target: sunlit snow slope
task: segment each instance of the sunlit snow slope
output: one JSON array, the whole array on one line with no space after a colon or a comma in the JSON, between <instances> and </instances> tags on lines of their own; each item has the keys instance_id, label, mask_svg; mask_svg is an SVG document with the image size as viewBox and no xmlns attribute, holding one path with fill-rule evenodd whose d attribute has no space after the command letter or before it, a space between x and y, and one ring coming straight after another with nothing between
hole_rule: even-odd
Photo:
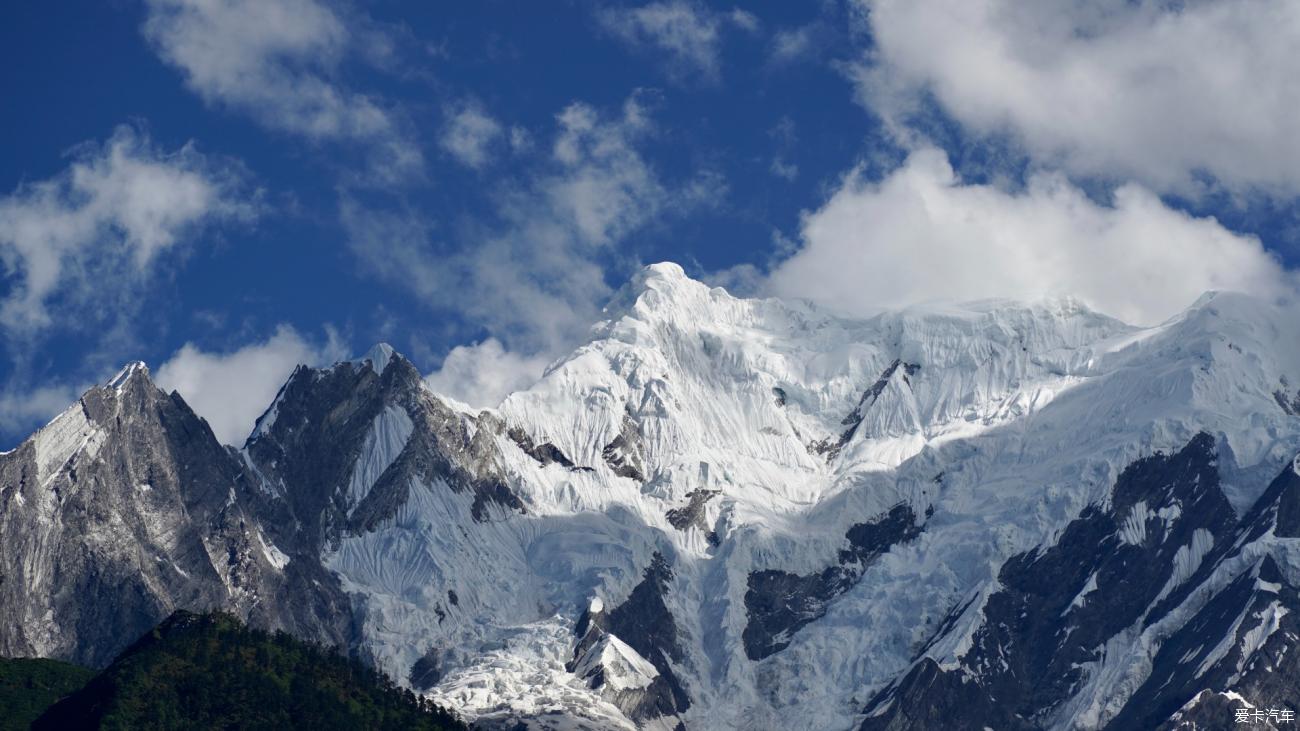
<instances>
[{"instance_id":1,"label":"sunlit snow slope","mask_svg":"<svg viewBox=\"0 0 1300 731\"><path fill-rule=\"evenodd\" d=\"M493 430L489 459L524 506L476 523L461 504L417 491L396 517L374 531L344 538L327 560L367 602L367 639L381 663L401 674L430 652L441 670L433 694L476 713L533 715L556 705L583 716L586 701L566 700L591 660L553 637L578 619L591 600L632 613L617 646L635 654L593 691L644 725L681 719L691 728L850 728L872 694L908 668L952 607L994 587L1007 558L1050 541L1089 504L1102 504L1125 465L1158 451L1176 451L1203 430L1216 438L1227 496L1238 513L1248 509L1297 448L1297 425L1274 395L1300 380L1300 364L1289 309L1233 295L1210 295L1163 327L1139 331L1068 300L1029 305L1001 302L909 309L862 321L839 319L800 303L738 299L689 279L675 264L649 266L614 299L589 343L553 366L539 383L487 413L457 412L468 428ZM849 567L842 559L852 527L872 525L902 503L920 530ZM619 678L646 666L633 647L653 656L673 679L658 701L618 698ZM626 605L657 553L668 566L657 606ZM974 611L929 651L947 662L963 651L979 615ZM764 606L751 589L797 598L796 611ZM536 457L543 444L562 460Z\"/></svg>"},{"instance_id":2,"label":"sunlit snow slope","mask_svg":"<svg viewBox=\"0 0 1300 731\"><path fill-rule=\"evenodd\" d=\"M1069 300L914 307L864 320L842 319L802 303L739 299L690 279L673 263L644 268L611 302L588 342L495 409L478 411L426 390L415 367L383 345L357 361L295 372L236 457L274 523L295 526L279 560L319 564L351 598L355 648L395 676L488 727L712 729L1141 728L1203 716L1224 692L1253 693L1257 704L1300 699L1300 689L1263 680L1295 664L1300 558L1300 479L1290 466L1300 444L1300 320L1294 304L1211 293L1159 328L1135 329ZM79 421L35 436L38 474L86 438Z\"/></svg>"}]
</instances>

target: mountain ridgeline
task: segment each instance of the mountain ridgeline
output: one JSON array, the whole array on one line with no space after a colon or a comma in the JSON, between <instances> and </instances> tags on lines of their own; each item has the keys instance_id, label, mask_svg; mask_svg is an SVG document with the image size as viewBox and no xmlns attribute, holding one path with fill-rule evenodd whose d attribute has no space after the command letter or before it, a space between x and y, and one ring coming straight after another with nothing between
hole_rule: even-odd
<instances>
[{"instance_id":1,"label":"mountain ridgeline","mask_svg":"<svg viewBox=\"0 0 1300 731\"><path fill-rule=\"evenodd\" d=\"M231 716L220 696L318 723L382 729L409 711L430 729L457 722L427 704L447 707L480 729L1209 729L1230 727L1239 708L1294 712L1300 697L1300 472L1300 307L1233 294L1209 294L1158 328L1133 328L1069 299L918 307L848 320L796 301L737 299L664 263L646 268L615 296L587 342L496 408L478 410L431 392L412 363L382 344L358 360L294 371L242 446L223 446L179 394L160 391L139 363L94 389L0 461L0 656L56 658L107 671L50 710L92 725L139 724L143 698L207 713L202 723L251 727L285 718ZM289 636L338 650L428 699L419 702L355 663L288 645ZM306 658L325 674L307 683L285 669ZM364 679L371 691L345 690L345 679Z\"/></svg>"}]
</instances>

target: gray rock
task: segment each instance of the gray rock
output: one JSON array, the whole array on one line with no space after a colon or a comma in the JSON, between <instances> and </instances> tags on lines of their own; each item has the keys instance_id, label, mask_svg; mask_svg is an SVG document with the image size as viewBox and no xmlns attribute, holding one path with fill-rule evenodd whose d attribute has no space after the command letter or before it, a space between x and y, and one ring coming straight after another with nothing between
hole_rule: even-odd
<instances>
[{"instance_id":1,"label":"gray rock","mask_svg":"<svg viewBox=\"0 0 1300 731\"><path fill-rule=\"evenodd\" d=\"M862 730L918 731L941 728L1046 728L1063 722L1057 715L1087 679L1085 668L1098 660L1109 639L1133 628L1144 629L1166 617L1223 566L1245 565L1227 585L1214 590L1191 618L1179 622L1154 655L1150 672L1105 729L1232 728L1233 714L1222 714L1224 703L1201 691L1236 691L1254 704L1280 708L1300 695L1300 667L1294 651L1300 631L1296 618L1300 597L1269 555L1246 563L1232 559L1246 555L1252 543L1276 531L1300 481L1289 467L1239 521L1220 489L1214 438L1200 433L1175 455L1160 454L1134 462L1118 477L1108 506L1091 506L1069 525L1054 545L1011 557L1000 569L998 591L984 604L980 623L957 669L942 670L921 650L911 671L870 700ZM1194 533L1213 540L1198 569L1177 587L1165 589L1180 549L1192 543ZM1278 607L1284 616L1248 665L1240 650L1250 632L1263 636L1262 626ZM933 640L947 634L973 604L967 602L946 620Z\"/></svg>"},{"instance_id":2,"label":"gray rock","mask_svg":"<svg viewBox=\"0 0 1300 731\"><path fill-rule=\"evenodd\" d=\"M684 662L685 654L679 641L676 623L664 600L673 576L672 569L664 556L656 551L641 581L622 604L610 611L584 612L575 628L575 634L579 639L567 668L572 672L582 664L582 659L608 635L617 637L655 667L659 675L645 688L633 690L611 690L602 694L634 721L679 717L691 704L689 695L674 672L671 664ZM602 668L593 663L592 671L584 678L592 688L601 689L606 686Z\"/></svg>"},{"instance_id":3,"label":"gray rock","mask_svg":"<svg viewBox=\"0 0 1300 731\"><path fill-rule=\"evenodd\" d=\"M645 482L644 448L637 424L630 416L625 415L620 434L602 449L603 458L616 475L640 482Z\"/></svg>"},{"instance_id":4,"label":"gray rock","mask_svg":"<svg viewBox=\"0 0 1300 731\"><path fill-rule=\"evenodd\" d=\"M815 574L799 575L779 570L763 570L750 573L745 600L748 621L742 634L746 655L752 660L760 660L786 648L798 630L825 615L829 603L856 584L867 567L892 546L914 539L921 531L911 507L901 503L875 520L853 525L845 534L850 547L840 551L838 564L832 565Z\"/></svg>"},{"instance_id":5,"label":"gray rock","mask_svg":"<svg viewBox=\"0 0 1300 731\"><path fill-rule=\"evenodd\" d=\"M78 402L12 452L0 456L0 592L0 655L60 658L95 667L105 666L121 649L177 609L230 611L259 627L285 629L303 637L346 648L353 638L351 607L332 576L315 565L315 559L295 553L271 513L260 510L268 503L235 454L218 443L207 424L193 413L178 394L166 394L153 385L143 364L132 364L109 385L91 388Z\"/></svg>"}]
</instances>

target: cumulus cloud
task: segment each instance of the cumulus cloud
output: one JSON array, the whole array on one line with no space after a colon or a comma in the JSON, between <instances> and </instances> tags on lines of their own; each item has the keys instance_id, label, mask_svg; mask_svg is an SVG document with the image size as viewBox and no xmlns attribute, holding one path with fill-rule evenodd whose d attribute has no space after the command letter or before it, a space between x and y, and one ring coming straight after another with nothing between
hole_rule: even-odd
<instances>
[{"instance_id":1,"label":"cumulus cloud","mask_svg":"<svg viewBox=\"0 0 1300 731\"><path fill-rule=\"evenodd\" d=\"M728 24L753 34L759 30L759 18L746 11L734 8L730 13L716 12L688 0L670 0L629 8L606 8L598 13L597 19L606 30L632 47L652 48L667 55L669 73L680 82L694 77L713 83L719 79L721 69L720 50L722 31Z\"/></svg>"},{"instance_id":2,"label":"cumulus cloud","mask_svg":"<svg viewBox=\"0 0 1300 731\"><path fill-rule=\"evenodd\" d=\"M1159 190L1195 191L1207 173L1229 189L1300 190L1300 147L1294 140L1300 125L1300 85L1294 73L1300 46L1300 4L1287 0L1228 0L1224 2L1127 2L1119 0L1045 0L1041 2L918 0L858 0L875 43L868 59L857 71L863 101L905 135L909 120L930 97L969 130L990 135L1009 133L1040 161L1076 174L1135 179Z\"/></svg>"},{"instance_id":3,"label":"cumulus cloud","mask_svg":"<svg viewBox=\"0 0 1300 731\"><path fill-rule=\"evenodd\" d=\"M195 412L206 419L218 439L223 443L240 446L249 434L257 418L271 403L286 379L298 364L318 365L337 361L347 357L345 348L331 332L325 344L315 344L305 339L290 326L283 325L267 340L224 353L207 352L188 342L155 371L154 380L162 389L178 391Z\"/></svg>"},{"instance_id":4,"label":"cumulus cloud","mask_svg":"<svg viewBox=\"0 0 1300 731\"><path fill-rule=\"evenodd\" d=\"M163 61L181 70L188 87L209 103L250 115L263 125L318 140L360 140L370 145L375 171L392 180L417 174L424 164L419 148L406 137L391 109L372 96L354 90L338 80L337 67L349 53L383 55L387 46L381 33L366 32L360 40L351 30L357 19L344 19L326 4L314 0L147 0L148 13L144 26L145 35Z\"/></svg>"},{"instance_id":5,"label":"cumulus cloud","mask_svg":"<svg viewBox=\"0 0 1300 731\"><path fill-rule=\"evenodd\" d=\"M130 289L142 280L159 254L202 225L224 219L249 220L258 212L255 201L242 194L239 170L201 155L192 144L170 153L155 147L146 134L121 126L103 146L88 144L78 148L68 169L48 180L20 185L13 193L0 199L0 255L9 292L0 303L0 324L13 331L29 331L52 324L47 300L62 292L75 301L100 298L106 307L108 290Z\"/></svg>"},{"instance_id":6,"label":"cumulus cloud","mask_svg":"<svg viewBox=\"0 0 1300 731\"><path fill-rule=\"evenodd\" d=\"M509 394L531 386L540 376L548 362L545 357L538 355L526 355L506 350L500 341L493 337L477 343L454 347L444 360L440 368L426 377L426 383L433 392L447 395L477 408L494 408Z\"/></svg>"},{"instance_id":7,"label":"cumulus cloud","mask_svg":"<svg viewBox=\"0 0 1300 731\"><path fill-rule=\"evenodd\" d=\"M807 298L845 313L866 314L882 308L928 300L967 300L991 297L1025 299L1059 295L1075 296L1092 307L1135 324L1157 323L1181 310L1206 290L1243 290L1266 296L1285 292L1291 279L1255 237L1233 233L1211 218L1196 218L1165 205L1154 193L1134 183L1117 188L1109 205L1098 205L1059 174L1031 176L1024 191L1008 192L990 185L964 184L955 174L944 152L928 148L913 153L902 166L879 182L866 182L855 172L822 208L804 215L801 248L772 271L770 286L777 294Z\"/></svg>"},{"instance_id":8,"label":"cumulus cloud","mask_svg":"<svg viewBox=\"0 0 1300 731\"><path fill-rule=\"evenodd\" d=\"M492 148L504 135L504 130L501 124L491 116L478 103L468 102L449 111L439 141L442 148L463 165L476 169L484 167L490 160ZM512 141L514 136L512 129Z\"/></svg>"}]
</instances>

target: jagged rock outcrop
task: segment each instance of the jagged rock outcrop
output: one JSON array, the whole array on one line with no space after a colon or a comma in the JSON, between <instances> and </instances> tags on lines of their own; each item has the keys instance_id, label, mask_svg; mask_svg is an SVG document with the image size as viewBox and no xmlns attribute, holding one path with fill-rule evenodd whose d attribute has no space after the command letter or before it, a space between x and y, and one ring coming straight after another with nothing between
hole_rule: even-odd
<instances>
[{"instance_id":1,"label":"jagged rock outcrop","mask_svg":"<svg viewBox=\"0 0 1300 731\"><path fill-rule=\"evenodd\" d=\"M1282 708L1300 689L1295 657L1297 593L1269 552L1281 504L1300 481L1289 467L1239 522L1221 489L1215 438L1202 432L1173 455L1158 454L1134 462L1118 477L1107 504L1090 506L1067 526L1055 544L1012 557L999 570L998 589L978 609L970 603L962 609L979 615L967 649L952 667L941 667L923 652L909 673L869 702L861 729L931 729L939 718L958 719L962 728L1052 728L1075 722L1110 729L1153 729L1183 710L1176 723L1189 724L1224 705L1210 695L1193 704L1204 689ZM1131 663L1147 664L1144 682L1119 697L1111 696L1113 684L1122 682ZM1151 656L1124 655L1125 644L1159 648ZM1229 714L1207 724L1213 729L1230 723Z\"/></svg>"},{"instance_id":2,"label":"jagged rock outcrop","mask_svg":"<svg viewBox=\"0 0 1300 731\"><path fill-rule=\"evenodd\" d=\"M742 636L747 657L752 660L760 660L787 647L794 633L806 625L824 616L830 602L856 584L873 561L895 545L914 539L922 530L910 505L899 504L877 519L851 526L845 535L850 547L840 551L838 563L815 574L803 575L773 569L751 572L745 599L747 622Z\"/></svg>"},{"instance_id":3,"label":"jagged rock outcrop","mask_svg":"<svg viewBox=\"0 0 1300 731\"><path fill-rule=\"evenodd\" d=\"M607 612L599 599L593 602L579 620L575 630L579 640L567 667L622 710L631 720L672 729L685 729L679 717L690 707L690 698L673 669L674 663L682 663L686 656L679 641L677 623L663 600L674 574L663 554L655 553L640 582L624 602Z\"/></svg>"},{"instance_id":4,"label":"jagged rock outcrop","mask_svg":"<svg viewBox=\"0 0 1300 731\"><path fill-rule=\"evenodd\" d=\"M616 475L640 482L644 482L646 478L644 464L642 439L635 421L629 416L624 416L621 430L615 438L602 449L601 454L604 460Z\"/></svg>"},{"instance_id":5,"label":"jagged rock outcrop","mask_svg":"<svg viewBox=\"0 0 1300 731\"><path fill-rule=\"evenodd\" d=\"M267 413L260 419L245 449L260 478L285 501L292 515L302 526L304 539L317 547L337 540L345 533L363 532L392 517L407 500L411 484L439 482L470 499L475 520L488 520L490 505L511 511L524 508L494 468L495 443L491 439L499 424L478 424L473 418L460 415L423 388L420 374L409 361L386 348L376 348L365 360L341 363L329 369L300 368L291 375Z\"/></svg>"},{"instance_id":6,"label":"jagged rock outcrop","mask_svg":"<svg viewBox=\"0 0 1300 731\"><path fill-rule=\"evenodd\" d=\"M290 537L262 508L267 502L237 456L219 444L208 427L177 394L166 394L153 385L143 364L132 364L105 386L93 387L76 403L16 449L0 456L0 617L0 655L56 657L96 667L106 664L128 643L178 608L228 610L260 626L287 629L298 635L345 648L352 642L351 608L333 575L322 570L314 557L292 553Z\"/></svg>"}]
</instances>

